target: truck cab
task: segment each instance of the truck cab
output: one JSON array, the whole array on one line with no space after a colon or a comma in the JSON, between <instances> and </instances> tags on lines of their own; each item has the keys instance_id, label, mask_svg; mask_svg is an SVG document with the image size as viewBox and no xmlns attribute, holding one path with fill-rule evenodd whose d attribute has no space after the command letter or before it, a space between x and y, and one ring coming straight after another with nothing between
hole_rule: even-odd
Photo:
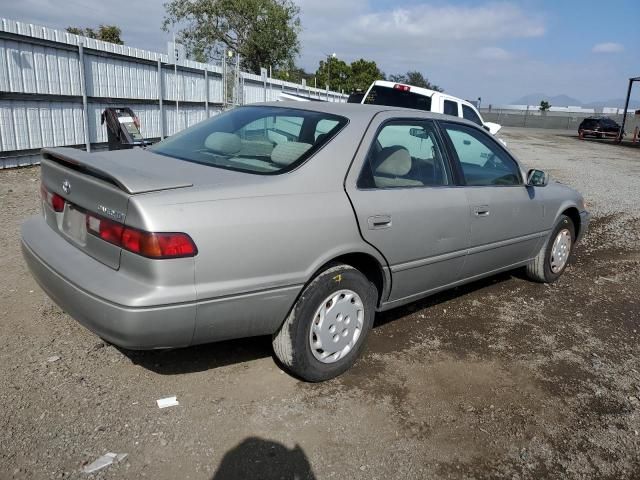
<instances>
[{"instance_id":1,"label":"truck cab","mask_svg":"<svg viewBox=\"0 0 640 480\"><path fill-rule=\"evenodd\" d=\"M475 106L469 102L447 94L424 88L388 81L376 80L369 88L362 99L361 103L393 106L423 110L459 117L469 120L484 128L494 135L501 129L500 125L490 122L485 122Z\"/></svg>"}]
</instances>

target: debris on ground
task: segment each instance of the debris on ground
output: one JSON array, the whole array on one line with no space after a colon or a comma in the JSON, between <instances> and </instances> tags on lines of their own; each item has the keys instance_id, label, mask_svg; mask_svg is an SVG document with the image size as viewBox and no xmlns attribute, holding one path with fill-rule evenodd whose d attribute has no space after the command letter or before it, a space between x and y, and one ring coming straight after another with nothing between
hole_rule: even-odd
<instances>
[{"instance_id":1,"label":"debris on ground","mask_svg":"<svg viewBox=\"0 0 640 480\"><path fill-rule=\"evenodd\" d=\"M171 396L173 397L168 397L160 399L157 400L157 404L160 409L179 405L179 403L176 396Z\"/></svg>"},{"instance_id":2,"label":"debris on ground","mask_svg":"<svg viewBox=\"0 0 640 480\"><path fill-rule=\"evenodd\" d=\"M88 465L83 468L84 473L92 473L102 469L114 463L118 463L125 459L128 454L124 453L116 453L108 452L95 460L95 461Z\"/></svg>"}]
</instances>

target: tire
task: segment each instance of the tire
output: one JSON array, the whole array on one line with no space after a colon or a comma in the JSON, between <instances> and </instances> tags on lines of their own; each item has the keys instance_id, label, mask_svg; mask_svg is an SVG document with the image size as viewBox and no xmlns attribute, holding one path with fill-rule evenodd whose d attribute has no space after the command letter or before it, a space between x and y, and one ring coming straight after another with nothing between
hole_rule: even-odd
<instances>
[{"instance_id":1,"label":"tire","mask_svg":"<svg viewBox=\"0 0 640 480\"><path fill-rule=\"evenodd\" d=\"M558 220L551 234L537 255L526 267L527 276L532 280L544 283L551 283L557 280L565 270L575 242L575 227L571 219L565 215L561 215ZM559 255L554 255L554 245L556 245L556 241L564 243L566 247ZM561 232L564 236L564 239L559 239ZM561 248L561 243L557 245Z\"/></svg>"},{"instance_id":2,"label":"tire","mask_svg":"<svg viewBox=\"0 0 640 480\"><path fill-rule=\"evenodd\" d=\"M296 376L307 381L316 382L327 380L342 374L353 365L361 352L374 321L377 290L373 283L358 270L348 265L340 264L331 266L317 275L304 289L284 322L272 340L273 349L277 358L287 370ZM322 345L322 339L326 340L324 345L339 349L335 354L329 355L330 351L312 347L312 341ZM312 332L313 323L318 333ZM327 355L323 361L317 357Z\"/></svg>"}]
</instances>

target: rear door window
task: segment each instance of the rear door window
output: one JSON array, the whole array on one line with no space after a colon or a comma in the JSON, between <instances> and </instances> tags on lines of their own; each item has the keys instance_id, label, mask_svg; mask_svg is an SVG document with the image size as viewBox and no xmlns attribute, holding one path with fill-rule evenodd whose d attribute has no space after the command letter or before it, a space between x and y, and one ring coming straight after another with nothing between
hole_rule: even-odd
<instances>
[{"instance_id":1,"label":"rear door window","mask_svg":"<svg viewBox=\"0 0 640 480\"><path fill-rule=\"evenodd\" d=\"M458 116L458 103L454 101L448 100L444 100L443 113L447 115Z\"/></svg>"},{"instance_id":2,"label":"rear door window","mask_svg":"<svg viewBox=\"0 0 640 480\"><path fill-rule=\"evenodd\" d=\"M432 122L420 120L393 120L382 127L368 153L366 161L358 181L358 188L400 188L434 186L446 185L448 176L443 156L437 140L434 127Z\"/></svg>"},{"instance_id":3,"label":"rear door window","mask_svg":"<svg viewBox=\"0 0 640 480\"><path fill-rule=\"evenodd\" d=\"M462 107L463 114L463 118L464 118L473 122L480 126L484 126L482 121L474 109L468 106L463 104Z\"/></svg>"}]
</instances>

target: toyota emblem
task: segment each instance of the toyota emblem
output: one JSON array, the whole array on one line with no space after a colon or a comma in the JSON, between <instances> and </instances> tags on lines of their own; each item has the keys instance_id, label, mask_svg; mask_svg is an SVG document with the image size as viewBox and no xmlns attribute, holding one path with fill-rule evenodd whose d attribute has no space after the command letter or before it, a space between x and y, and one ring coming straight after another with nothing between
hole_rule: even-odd
<instances>
[{"instance_id":1,"label":"toyota emblem","mask_svg":"<svg viewBox=\"0 0 640 480\"><path fill-rule=\"evenodd\" d=\"M62 184L62 190L63 190L65 194L69 194L71 190L71 185L69 181L68 180L64 180Z\"/></svg>"}]
</instances>

